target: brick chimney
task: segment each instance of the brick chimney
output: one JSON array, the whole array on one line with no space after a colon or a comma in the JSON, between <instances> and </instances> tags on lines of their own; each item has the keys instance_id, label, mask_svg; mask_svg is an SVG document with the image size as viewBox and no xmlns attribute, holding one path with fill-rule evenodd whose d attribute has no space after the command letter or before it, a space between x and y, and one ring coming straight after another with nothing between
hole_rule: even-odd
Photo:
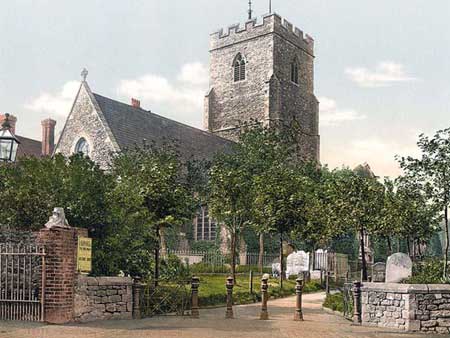
<instances>
[{"instance_id":1,"label":"brick chimney","mask_svg":"<svg viewBox=\"0 0 450 338\"><path fill-rule=\"evenodd\" d=\"M42 155L45 156L51 156L54 150L55 132L56 121L49 118L49 119L44 120L41 122L42 130Z\"/></svg>"},{"instance_id":2,"label":"brick chimney","mask_svg":"<svg viewBox=\"0 0 450 338\"><path fill-rule=\"evenodd\" d=\"M140 100L134 99L136 98L131 98L131 105L136 108L141 108L140 104Z\"/></svg>"},{"instance_id":3,"label":"brick chimney","mask_svg":"<svg viewBox=\"0 0 450 338\"><path fill-rule=\"evenodd\" d=\"M16 130L17 117L13 116L14 115L9 115L9 125L10 123L12 133L15 134ZM3 123L6 119L6 114L0 114L0 130Z\"/></svg>"}]
</instances>

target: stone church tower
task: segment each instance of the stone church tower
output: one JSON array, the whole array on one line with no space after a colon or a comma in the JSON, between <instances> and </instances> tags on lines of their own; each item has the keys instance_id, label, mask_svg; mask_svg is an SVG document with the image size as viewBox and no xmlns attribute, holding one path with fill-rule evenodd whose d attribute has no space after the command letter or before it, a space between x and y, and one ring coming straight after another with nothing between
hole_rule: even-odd
<instances>
[{"instance_id":1,"label":"stone church tower","mask_svg":"<svg viewBox=\"0 0 450 338\"><path fill-rule=\"evenodd\" d=\"M318 127L318 102L314 94L314 43L313 39L276 14L270 14L263 17L262 23L257 23L256 18L245 23L245 27L235 25L228 28L227 33L222 30L211 35L210 44L210 89L205 98L204 128L220 136L236 141L241 123L253 120L272 127L282 126L289 127L295 119L300 129L299 150L301 158L319 161L320 141Z\"/></svg>"}]
</instances>

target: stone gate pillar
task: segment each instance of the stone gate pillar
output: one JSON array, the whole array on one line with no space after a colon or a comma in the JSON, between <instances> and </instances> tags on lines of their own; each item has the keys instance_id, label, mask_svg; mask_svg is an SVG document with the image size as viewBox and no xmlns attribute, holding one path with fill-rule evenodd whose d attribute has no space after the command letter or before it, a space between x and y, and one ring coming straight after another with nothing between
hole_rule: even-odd
<instances>
[{"instance_id":1,"label":"stone gate pillar","mask_svg":"<svg viewBox=\"0 0 450 338\"><path fill-rule=\"evenodd\" d=\"M63 226L50 226L48 222L45 229L40 230L38 234L38 240L39 244L45 247L46 256L45 273L45 278L44 307L45 321L51 323L58 324L70 322L74 319L74 299L76 275L76 256L78 236L76 228L72 228L67 225ZM65 220L64 214L62 210L64 219Z\"/></svg>"}]
</instances>

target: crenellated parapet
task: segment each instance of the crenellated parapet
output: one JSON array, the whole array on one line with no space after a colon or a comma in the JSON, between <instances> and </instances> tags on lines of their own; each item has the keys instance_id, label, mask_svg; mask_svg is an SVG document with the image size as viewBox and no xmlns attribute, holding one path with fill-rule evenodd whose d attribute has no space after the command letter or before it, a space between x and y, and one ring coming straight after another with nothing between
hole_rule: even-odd
<instances>
[{"instance_id":1,"label":"crenellated parapet","mask_svg":"<svg viewBox=\"0 0 450 338\"><path fill-rule=\"evenodd\" d=\"M236 24L230 26L226 29L221 29L211 34L210 43L210 49L213 50L225 47L248 40L270 34L277 34L299 47L309 54L313 55L314 51L314 39L308 35L277 14L268 14L262 17L262 21L258 22L257 18L247 21L244 25Z\"/></svg>"}]
</instances>

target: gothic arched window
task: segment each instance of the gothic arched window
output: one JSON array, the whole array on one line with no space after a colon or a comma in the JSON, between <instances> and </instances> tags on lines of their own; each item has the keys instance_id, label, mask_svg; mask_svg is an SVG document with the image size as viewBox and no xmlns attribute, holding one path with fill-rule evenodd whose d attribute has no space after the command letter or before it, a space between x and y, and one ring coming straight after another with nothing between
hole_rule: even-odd
<instances>
[{"instance_id":1,"label":"gothic arched window","mask_svg":"<svg viewBox=\"0 0 450 338\"><path fill-rule=\"evenodd\" d=\"M299 60L295 59L294 60L291 64L291 81L297 84L299 84L299 70L298 61Z\"/></svg>"},{"instance_id":2,"label":"gothic arched window","mask_svg":"<svg viewBox=\"0 0 450 338\"><path fill-rule=\"evenodd\" d=\"M82 137L77 142L75 148L75 153L80 153L86 156L89 156L90 148L89 144L86 140L86 139Z\"/></svg>"},{"instance_id":3,"label":"gothic arched window","mask_svg":"<svg viewBox=\"0 0 450 338\"><path fill-rule=\"evenodd\" d=\"M243 57L241 53L239 53L235 58L233 63L234 75L234 81L237 82L242 81L246 79L246 61L244 57Z\"/></svg>"}]
</instances>

